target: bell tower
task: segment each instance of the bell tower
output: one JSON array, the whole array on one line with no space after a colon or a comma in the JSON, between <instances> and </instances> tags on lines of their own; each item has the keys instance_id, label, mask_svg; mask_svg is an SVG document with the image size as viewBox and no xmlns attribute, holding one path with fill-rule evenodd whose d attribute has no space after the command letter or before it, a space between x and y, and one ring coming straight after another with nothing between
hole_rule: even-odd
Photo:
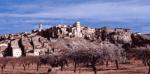
<instances>
[{"instance_id":1,"label":"bell tower","mask_svg":"<svg viewBox=\"0 0 150 74\"><path fill-rule=\"evenodd\" d=\"M37 26L39 26L38 29L38 31L42 31L43 27L43 24L41 23Z\"/></svg>"}]
</instances>

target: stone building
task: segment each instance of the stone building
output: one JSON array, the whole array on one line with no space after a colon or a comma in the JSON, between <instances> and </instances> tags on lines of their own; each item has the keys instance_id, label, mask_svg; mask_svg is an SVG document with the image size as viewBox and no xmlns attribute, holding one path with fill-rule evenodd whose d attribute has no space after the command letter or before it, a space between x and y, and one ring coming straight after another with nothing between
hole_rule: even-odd
<instances>
[{"instance_id":1,"label":"stone building","mask_svg":"<svg viewBox=\"0 0 150 74\"><path fill-rule=\"evenodd\" d=\"M130 32L130 29L118 28L113 29L117 32Z\"/></svg>"},{"instance_id":2,"label":"stone building","mask_svg":"<svg viewBox=\"0 0 150 74\"><path fill-rule=\"evenodd\" d=\"M83 37L83 35L81 31L82 31L82 26L81 28L80 22L75 22L73 25L72 32L75 38L76 37Z\"/></svg>"},{"instance_id":3,"label":"stone building","mask_svg":"<svg viewBox=\"0 0 150 74\"><path fill-rule=\"evenodd\" d=\"M43 48L43 44L46 40L44 42L44 39L40 39L43 37L39 36L34 36L36 37L32 37L33 49L35 50L33 52L34 56L44 55L45 53L45 48Z\"/></svg>"},{"instance_id":4,"label":"stone building","mask_svg":"<svg viewBox=\"0 0 150 74\"><path fill-rule=\"evenodd\" d=\"M122 44L126 43L130 43L132 41L131 34L130 32L121 32L117 33L113 34L115 35L111 35L111 37L115 42L116 44L116 42L119 43L124 43Z\"/></svg>"},{"instance_id":5,"label":"stone building","mask_svg":"<svg viewBox=\"0 0 150 74\"><path fill-rule=\"evenodd\" d=\"M71 26L69 26L61 24L58 25L45 30L40 33L40 35L48 39L55 38L60 38L71 37L69 38L76 37L83 37L84 39L85 35L87 37L91 37L94 33L95 31L96 30L88 27L81 26L80 22L76 22Z\"/></svg>"},{"instance_id":6,"label":"stone building","mask_svg":"<svg viewBox=\"0 0 150 74\"><path fill-rule=\"evenodd\" d=\"M59 37L62 37L60 38L65 37L66 37L68 33L67 29L67 25L63 25L59 24L60 25L56 26L58 29L58 33Z\"/></svg>"},{"instance_id":7,"label":"stone building","mask_svg":"<svg viewBox=\"0 0 150 74\"><path fill-rule=\"evenodd\" d=\"M95 32L95 29L93 29L88 27L84 27L82 31L83 37L84 38L91 40L92 40Z\"/></svg>"},{"instance_id":8,"label":"stone building","mask_svg":"<svg viewBox=\"0 0 150 74\"><path fill-rule=\"evenodd\" d=\"M23 37L21 38L21 42L22 48L21 48L23 51L23 55L28 55L28 53L33 53L33 47L31 43L31 38Z\"/></svg>"},{"instance_id":9,"label":"stone building","mask_svg":"<svg viewBox=\"0 0 150 74\"><path fill-rule=\"evenodd\" d=\"M32 30L32 33L41 32L43 29L43 24L41 22L39 25L38 23L38 28Z\"/></svg>"},{"instance_id":10,"label":"stone building","mask_svg":"<svg viewBox=\"0 0 150 74\"><path fill-rule=\"evenodd\" d=\"M20 48L18 43L19 41L19 39L14 39L16 40L13 40L10 42L12 50L12 56L15 57L21 57L22 56L22 52L21 48Z\"/></svg>"},{"instance_id":11,"label":"stone building","mask_svg":"<svg viewBox=\"0 0 150 74\"><path fill-rule=\"evenodd\" d=\"M0 46L0 57L4 57L4 51L7 49L8 45L9 44L3 43L1 43Z\"/></svg>"},{"instance_id":12,"label":"stone building","mask_svg":"<svg viewBox=\"0 0 150 74\"><path fill-rule=\"evenodd\" d=\"M43 27L43 23L42 25L40 22L38 30L39 32L42 31Z\"/></svg>"}]
</instances>

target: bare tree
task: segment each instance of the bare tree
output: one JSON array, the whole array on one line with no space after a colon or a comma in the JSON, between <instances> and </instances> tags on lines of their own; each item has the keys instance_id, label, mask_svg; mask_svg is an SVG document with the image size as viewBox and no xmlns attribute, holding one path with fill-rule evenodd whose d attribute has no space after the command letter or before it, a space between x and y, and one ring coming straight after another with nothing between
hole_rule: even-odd
<instances>
[{"instance_id":1,"label":"bare tree","mask_svg":"<svg viewBox=\"0 0 150 74\"><path fill-rule=\"evenodd\" d=\"M1 62L0 60L0 65L2 72L2 74L3 74L4 69L8 63L9 59L10 58L4 58L2 57L0 58Z\"/></svg>"},{"instance_id":2,"label":"bare tree","mask_svg":"<svg viewBox=\"0 0 150 74\"><path fill-rule=\"evenodd\" d=\"M73 50L75 51L71 50L70 51L68 55L68 56L70 59L71 60L75 61L74 62L74 72L76 72L77 63L78 64L82 64L80 63L85 64L90 63L93 70L95 74L97 74L96 71L96 66L95 68L96 64L96 62L97 64L100 60L102 63L103 59L102 53L96 50L91 49L87 50L86 49L83 49L79 50Z\"/></svg>"},{"instance_id":3,"label":"bare tree","mask_svg":"<svg viewBox=\"0 0 150 74\"><path fill-rule=\"evenodd\" d=\"M104 57L106 61L106 65L108 65L108 61L114 61L116 65L116 69L119 69L119 62L120 62L125 58L127 57L123 55L121 55L125 52L124 49L118 46L116 46L116 45L111 43L107 41L103 41L100 45L101 48L103 52Z\"/></svg>"},{"instance_id":4,"label":"bare tree","mask_svg":"<svg viewBox=\"0 0 150 74\"><path fill-rule=\"evenodd\" d=\"M142 60L145 65L149 67L148 72L148 74L150 74L150 56L149 52L150 54L150 49L145 47L137 47L133 48L129 51L128 52L132 53L133 56L132 57Z\"/></svg>"},{"instance_id":5,"label":"bare tree","mask_svg":"<svg viewBox=\"0 0 150 74\"><path fill-rule=\"evenodd\" d=\"M76 72L77 65L82 64L89 64L87 63L91 64L91 68L92 68L95 74L97 74L96 68L96 64L101 61L102 63L103 61L103 53L99 47L93 43L91 43L83 39L74 39L77 41L71 41L73 42L68 45L70 48L70 50L68 50L68 58L73 61L74 61L74 72Z\"/></svg>"},{"instance_id":6,"label":"bare tree","mask_svg":"<svg viewBox=\"0 0 150 74\"><path fill-rule=\"evenodd\" d=\"M19 63L23 66L25 72L27 66L29 69L29 67L31 63L31 60L29 60L33 58L29 57L25 56L27 57L22 57L18 58Z\"/></svg>"},{"instance_id":7,"label":"bare tree","mask_svg":"<svg viewBox=\"0 0 150 74\"><path fill-rule=\"evenodd\" d=\"M52 55L47 55L41 56L40 55L38 64L39 66L43 64L46 64L50 66L50 69L52 67L56 67L60 66L62 71L63 69L63 68L66 64L67 66L67 58L64 57L64 55L58 55L50 54Z\"/></svg>"},{"instance_id":8,"label":"bare tree","mask_svg":"<svg viewBox=\"0 0 150 74\"><path fill-rule=\"evenodd\" d=\"M10 63L11 64L13 69L15 69L15 67L18 62L18 58L12 58L14 57L10 58L9 64Z\"/></svg>"},{"instance_id":9,"label":"bare tree","mask_svg":"<svg viewBox=\"0 0 150 74\"><path fill-rule=\"evenodd\" d=\"M41 65L41 61L39 60L41 60L40 56L28 56L29 63L32 64L36 64L36 69L38 72ZM29 57L30 57L30 58L29 59Z\"/></svg>"}]
</instances>

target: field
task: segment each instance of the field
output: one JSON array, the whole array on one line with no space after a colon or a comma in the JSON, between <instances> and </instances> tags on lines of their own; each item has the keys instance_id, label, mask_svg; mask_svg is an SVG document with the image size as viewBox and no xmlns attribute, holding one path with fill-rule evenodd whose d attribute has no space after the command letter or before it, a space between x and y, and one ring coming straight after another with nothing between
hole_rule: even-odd
<instances>
[{"instance_id":1,"label":"field","mask_svg":"<svg viewBox=\"0 0 150 74\"><path fill-rule=\"evenodd\" d=\"M98 66L97 67L97 73L100 74L147 74L148 68L149 67L144 66L141 61L137 61L139 60L135 61L131 61L130 64L121 64L119 65L120 69L118 70L116 70L116 68L114 64L110 64L107 68L106 65ZM36 69L36 65L34 65L34 64L29 67L24 71L23 67L21 65L20 67L18 63L15 68L14 70L11 65L8 64L4 70L4 74L48 74L47 72L49 67L50 66L44 65L42 65L42 66L37 73ZM56 69L53 69L51 73L48 73L51 74L94 74L91 68L81 67L82 66L78 67L77 66L77 71L78 72L74 73L73 68L73 66L71 65L67 66L69 67L65 67L63 71L59 71L61 70L54 68Z\"/></svg>"}]
</instances>

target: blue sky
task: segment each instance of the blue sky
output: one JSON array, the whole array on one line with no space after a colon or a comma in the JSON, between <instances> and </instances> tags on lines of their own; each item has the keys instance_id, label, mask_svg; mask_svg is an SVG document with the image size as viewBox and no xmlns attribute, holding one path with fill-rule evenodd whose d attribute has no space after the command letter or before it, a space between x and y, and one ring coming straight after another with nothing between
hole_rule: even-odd
<instances>
[{"instance_id":1,"label":"blue sky","mask_svg":"<svg viewBox=\"0 0 150 74\"><path fill-rule=\"evenodd\" d=\"M0 0L0 34L11 33L30 31L35 28L36 28L38 23L43 23L45 27L49 27L61 23L69 25L73 24L76 21L80 21L83 25L91 27L101 27L106 26L111 27L115 27L128 28L133 30L131 31L146 33L150 33L150 1L148 0Z\"/></svg>"}]
</instances>

